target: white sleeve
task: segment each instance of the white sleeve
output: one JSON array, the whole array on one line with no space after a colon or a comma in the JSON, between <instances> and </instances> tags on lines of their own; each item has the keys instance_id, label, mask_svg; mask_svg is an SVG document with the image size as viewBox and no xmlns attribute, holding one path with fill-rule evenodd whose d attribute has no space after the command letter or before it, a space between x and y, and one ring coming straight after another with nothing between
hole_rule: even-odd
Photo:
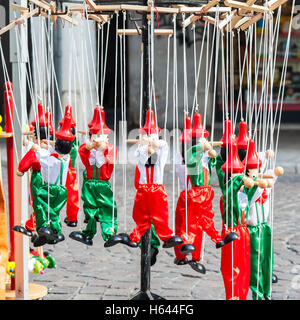
<instances>
[{"instance_id":1,"label":"white sleeve","mask_svg":"<svg viewBox=\"0 0 300 320\"><path fill-rule=\"evenodd\" d=\"M159 152L160 162L162 166L163 167L164 167L167 161L168 157L168 152L169 148L167 143L165 142L167 141L161 140L160 143Z\"/></svg>"},{"instance_id":2,"label":"white sleeve","mask_svg":"<svg viewBox=\"0 0 300 320\"><path fill-rule=\"evenodd\" d=\"M252 198L250 203L250 207L252 207L255 203L261 196L264 190L263 188L257 187L257 189Z\"/></svg>"},{"instance_id":3,"label":"white sleeve","mask_svg":"<svg viewBox=\"0 0 300 320\"><path fill-rule=\"evenodd\" d=\"M238 195L239 207L241 211L245 210L248 205L248 198L247 194L244 194L246 193L240 191L239 193L238 191Z\"/></svg>"},{"instance_id":4,"label":"white sleeve","mask_svg":"<svg viewBox=\"0 0 300 320\"><path fill-rule=\"evenodd\" d=\"M48 150L43 148L41 148L37 151L36 152L36 156L39 161L42 165L42 163L47 163L49 158L50 154Z\"/></svg>"},{"instance_id":5,"label":"white sleeve","mask_svg":"<svg viewBox=\"0 0 300 320\"><path fill-rule=\"evenodd\" d=\"M100 151L97 150L96 155L97 167L99 167L99 168L106 163L106 159L104 155L104 152Z\"/></svg>"},{"instance_id":6,"label":"white sleeve","mask_svg":"<svg viewBox=\"0 0 300 320\"><path fill-rule=\"evenodd\" d=\"M135 151L135 156L137 160L137 163L139 163L143 165L146 164L147 161L150 156L148 153L148 146L146 145L139 145Z\"/></svg>"}]
</instances>

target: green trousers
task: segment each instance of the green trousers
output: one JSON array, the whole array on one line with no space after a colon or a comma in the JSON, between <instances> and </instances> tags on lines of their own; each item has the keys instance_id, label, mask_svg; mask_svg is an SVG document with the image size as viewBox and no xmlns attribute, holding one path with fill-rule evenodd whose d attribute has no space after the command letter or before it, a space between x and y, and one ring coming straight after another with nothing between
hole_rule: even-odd
<instances>
[{"instance_id":1,"label":"green trousers","mask_svg":"<svg viewBox=\"0 0 300 320\"><path fill-rule=\"evenodd\" d=\"M97 232L97 223L96 218L99 220L101 228L101 233L104 241L106 241L117 232L117 209L115 201L113 205L113 194L109 181L97 180L87 180L85 179L83 183L82 192L83 208L85 215L89 220L86 228L83 232L84 235L90 238L93 238ZM114 219L113 216L113 206L114 204Z\"/></svg>"},{"instance_id":2,"label":"green trousers","mask_svg":"<svg viewBox=\"0 0 300 320\"><path fill-rule=\"evenodd\" d=\"M73 142L73 146L70 153L71 163L72 161L72 167L75 168L77 153L77 148L75 143L75 146Z\"/></svg>"},{"instance_id":3,"label":"green trousers","mask_svg":"<svg viewBox=\"0 0 300 320\"><path fill-rule=\"evenodd\" d=\"M67 189L62 185L54 185L46 183L43 183L32 198L36 197L35 198L35 205L34 209L36 217L37 230L41 227L48 227L48 222L50 219L50 224L49 226L51 230L59 236L61 232L61 223L59 214L61 210L66 203L67 199Z\"/></svg>"},{"instance_id":4,"label":"green trousers","mask_svg":"<svg viewBox=\"0 0 300 320\"><path fill-rule=\"evenodd\" d=\"M271 229L269 225L264 221L260 226L262 231L259 231L259 225L255 226L248 226L250 234L251 269L250 284L250 288L252 291L252 296L253 300L262 300L263 298L270 299L271 291L271 285L273 270L273 255L271 251ZM260 247L258 246L260 241Z\"/></svg>"},{"instance_id":5,"label":"green trousers","mask_svg":"<svg viewBox=\"0 0 300 320\"><path fill-rule=\"evenodd\" d=\"M160 245L160 241L158 236L156 232L153 223L151 226L151 246L156 248L158 249ZM139 243L139 246L141 246L141 240Z\"/></svg>"},{"instance_id":6,"label":"green trousers","mask_svg":"<svg viewBox=\"0 0 300 320\"><path fill-rule=\"evenodd\" d=\"M33 170L31 176L31 183L30 181L31 186L32 200L32 205L34 212L37 212L37 200L38 202L37 195L38 191L43 184L43 180L40 171L37 171Z\"/></svg>"}]
</instances>

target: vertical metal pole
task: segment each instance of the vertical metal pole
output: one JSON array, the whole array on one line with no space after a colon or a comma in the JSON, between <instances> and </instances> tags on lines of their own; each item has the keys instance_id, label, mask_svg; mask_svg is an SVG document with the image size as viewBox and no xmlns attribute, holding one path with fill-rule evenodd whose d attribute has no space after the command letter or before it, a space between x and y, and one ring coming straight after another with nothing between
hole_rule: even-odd
<instances>
[{"instance_id":1,"label":"vertical metal pole","mask_svg":"<svg viewBox=\"0 0 300 320\"><path fill-rule=\"evenodd\" d=\"M20 158L23 153L22 138L23 140L22 132L25 132L25 116L27 112L26 101L26 63L28 58L26 54L27 52L27 23L25 23L24 27L20 27L21 33L20 55L18 58L17 49L16 36L15 32L19 30L14 29L10 31L10 61L12 64L12 80L14 87L14 91L15 105L18 111L18 116L19 117L14 117L14 135L16 151L14 159L14 173L15 181L14 188L15 224L20 225L24 224L27 219L28 213L28 192L27 177L25 176L22 178L16 176L16 171L18 166L16 153ZM16 266L15 275L16 299L29 299L28 284L28 266L29 244L29 238L16 233L15 238L15 258ZM16 3L27 8L28 0L10 0L9 3ZM10 20L14 20L13 10L10 8ZM19 126L18 118L22 127Z\"/></svg>"},{"instance_id":2,"label":"vertical metal pole","mask_svg":"<svg viewBox=\"0 0 300 320\"><path fill-rule=\"evenodd\" d=\"M143 60L143 119L145 119L145 115L148 108L150 104L149 87L150 86L149 79L149 65L150 61L149 52L149 47L148 24L147 13L144 13L142 19L142 38ZM151 256L150 258L151 250L151 235L150 229L145 232L142 238L141 245L141 291L145 293L150 291L150 286L151 264ZM148 1L144 0L144 5L148 5Z\"/></svg>"},{"instance_id":3,"label":"vertical metal pole","mask_svg":"<svg viewBox=\"0 0 300 320\"><path fill-rule=\"evenodd\" d=\"M142 237L141 240L141 279L140 286L141 284L140 292L132 300L159 300L163 298L155 294L151 293L150 289L151 269L151 229L148 229ZM149 73L149 66L151 57L149 55L149 45L148 22L147 13L144 13L142 19L142 39L143 61L143 118L145 122L146 113L150 105L150 100L151 98L149 94L150 90ZM148 1L144 0L144 5L147 6L148 5Z\"/></svg>"}]
</instances>

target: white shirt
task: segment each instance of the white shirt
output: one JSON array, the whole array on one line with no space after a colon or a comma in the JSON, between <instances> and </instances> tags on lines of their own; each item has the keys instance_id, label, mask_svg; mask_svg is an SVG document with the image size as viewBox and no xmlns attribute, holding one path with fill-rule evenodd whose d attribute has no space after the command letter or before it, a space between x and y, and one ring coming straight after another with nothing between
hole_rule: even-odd
<instances>
[{"instance_id":1,"label":"white shirt","mask_svg":"<svg viewBox=\"0 0 300 320\"><path fill-rule=\"evenodd\" d=\"M261 196L264 190L263 188L258 187L251 201L250 206L249 212L248 219L246 223L247 225L254 226L258 225L259 223L257 219L257 214L260 222L263 222L263 215L262 206L264 210L264 214L265 222L268 220L270 209L271 202L270 201L270 196L272 188L266 188L267 195L267 199L265 203L262 205L258 202L256 207L256 202ZM266 174L270 174L274 175L274 183L276 182L277 178L278 177L274 174L274 170L267 170Z\"/></svg>"},{"instance_id":2,"label":"white shirt","mask_svg":"<svg viewBox=\"0 0 300 320\"><path fill-rule=\"evenodd\" d=\"M58 180L57 184L61 184L60 183L61 161L57 158L53 156L51 156L51 153L46 149L40 148L36 153L37 158L39 161L41 165L41 174L44 181L50 184L55 184L57 180L58 178ZM62 162L63 162L63 166L62 185L65 185L66 183L68 171L70 159L70 155L68 154L63 157Z\"/></svg>"},{"instance_id":3,"label":"white shirt","mask_svg":"<svg viewBox=\"0 0 300 320\"><path fill-rule=\"evenodd\" d=\"M188 171L184 162L183 163L183 158L181 154L179 153L177 153L175 159L175 170L176 174L179 179L180 191L181 191L185 190L186 186L186 182L188 181L188 183L187 190L191 189L191 184L190 179L187 179L188 175Z\"/></svg>"},{"instance_id":4,"label":"white shirt","mask_svg":"<svg viewBox=\"0 0 300 320\"><path fill-rule=\"evenodd\" d=\"M96 168L101 168L101 166L105 164L107 160L106 159L104 155L104 154L103 150L92 149L90 152L89 161L90 165L92 166L96 165L98 167Z\"/></svg>"},{"instance_id":5,"label":"white shirt","mask_svg":"<svg viewBox=\"0 0 300 320\"><path fill-rule=\"evenodd\" d=\"M208 151L205 151L202 157L201 161L202 163L202 167L207 168L205 169L209 170L209 162L210 158L208 154Z\"/></svg>"},{"instance_id":6,"label":"white shirt","mask_svg":"<svg viewBox=\"0 0 300 320\"><path fill-rule=\"evenodd\" d=\"M156 184L163 184L163 180L164 168L167 161L169 148L165 140L159 140L160 145L157 149L156 151L157 155L157 161L154 165L154 172L153 183ZM147 145L138 145L138 147L135 151L135 156L137 160L137 165L140 173L140 177L139 184L147 184L147 176L145 164L147 163L148 159L150 156L147 151L148 147ZM151 170L149 170L150 175L151 174Z\"/></svg>"}]
</instances>

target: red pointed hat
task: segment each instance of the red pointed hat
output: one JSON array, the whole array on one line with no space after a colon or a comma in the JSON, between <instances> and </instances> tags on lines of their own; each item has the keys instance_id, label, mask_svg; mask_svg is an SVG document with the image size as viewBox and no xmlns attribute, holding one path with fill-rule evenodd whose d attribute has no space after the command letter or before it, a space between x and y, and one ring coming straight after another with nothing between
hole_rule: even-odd
<instances>
[{"instance_id":1,"label":"red pointed hat","mask_svg":"<svg viewBox=\"0 0 300 320\"><path fill-rule=\"evenodd\" d=\"M239 173L243 173L244 171L244 166L240 159L238 155L238 150L237 145L234 141L234 143L230 145L229 152L229 154L227 160L222 166L221 168L223 172L226 172L234 174Z\"/></svg>"},{"instance_id":2,"label":"red pointed hat","mask_svg":"<svg viewBox=\"0 0 300 320\"><path fill-rule=\"evenodd\" d=\"M88 122L88 127L90 128L94 125L95 125L97 121L96 118L100 119L99 112L100 114L100 106L96 106L94 109L94 112L92 121L89 124Z\"/></svg>"},{"instance_id":3,"label":"red pointed hat","mask_svg":"<svg viewBox=\"0 0 300 320\"><path fill-rule=\"evenodd\" d=\"M40 127L48 126L48 122L45 113L44 106L42 102L41 101L38 105L38 112L36 120L32 121L32 124L35 128L38 125Z\"/></svg>"},{"instance_id":4,"label":"red pointed hat","mask_svg":"<svg viewBox=\"0 0 300 320\"><path fill-rule=\"evenodd\" d=\"M180 137L179 138L179 142L182 143L187 143L187 144L191 142L192 127L192 123L191 118L187 115L185 118L185 124L184 129Z\"/></svg>"},{"instance_id":5,"label":"red pointed hat","mask_svg":"<svg viewBox=\"0 0 300 320\"><path fill-rule=\"evenodd\" d=\"M224 131L223 136L220 141L223 142L222 148L223 147L227 147L227 146L232 144L232 142L236 143L236 138L232 131L231 122L232 121L227 119L224 123Z\"/></svg>"},{"instance_id":6,"label":"red pointed hat","mask_svg":"<svg viewBox=\"0 0 300 320\"><path fill-rule=\"evenodd\" d=\"M70 113L67 113L64 118L64 120L62 126L56 134L56 138L61 140L68 141L73 141L75 137L72 133L70 129L71 129L71 117Z\"/></svg>"},{"instance_id":7,"label":"red pointed hat","mask_svg":"<svg viewBox=\"0 0 300 320\"><path fill-rule=\"evenodd\" d=\"M247 124L245 121L241 121L239 125L239 133L237 141L238 149L241 150L247 150L248 146L249 137L247 128Z\"/></svg>"},{"instance_id":8,"label":"red pointed hat","mask_svg":"<svg viewBox=\"0 0 300 320\"><path fill-rule=\"evenodd\" d=\"M49 126L51 136L52 135L53 135L55 130L54 129L52 123L52 116L51 112L46 112L45 115L47 121Z\"/></svg>"},{"instance_id":9,"label":"red pointed hat","mask_svg":"<svg viewBox=\"0 0 300 320\"><path fill-rule=\"evenodd\" d=\"M145 127L140 128L139 131L140 134L158 134L162 131L161 130L157 125L155 121L155 117L153 109L150 109L150 107L147 111L146 118L146 122L144 126Z\"/></svg>"},{"instance_id":10,"label":"red pointed hat","mask_svg":"<svg viewBox=\"0 0 300 320\"><path fill-rule=\"evenodd\" d=\"M262 161L260 160L256 151L255 143L253 139L250 139L249 144L249 148L247 153L247 157L243 160L243 164L245 165L247 169L257 169L261 167L262 165Z\"/></svg>"},{"instance_id":11,"label":"red pointed hat","mask_svg":"<svg viewBox=\"0 0 300 320\"><path fill-rule=\"evenodd\" d=\"M68 113L70 113L71 117L71 126L72 128L76 127L76 123L74 119L73 120L72 111L72 106L68 105L67 104L65 111L65 116ZM64 119L64 117L59 123L60 126L62 126Z\"/></svg>"},{"instance_id":12,"label":"red pointed hat","mask_svg":"<svg viewBox=\"0 0 300 320\"><path fill-rule=\"evenodd\" d=\"M96 114L95 118L93 119L94 123L93 124L90 128L90 130L89 130L91 134L103 134L107 135L110 133L110 129L107 126L105 122L105 113L103 108L95 110Z\"/></svg>"},{"instance_id":13,"label":"red pointed hat","mask_svg":"<svg viewBox=\"0 0 300 320\"><path fill-rule=\"evenodd\" d=\"M194 122L192 133L192 138L202 138L202 137L206 138L209 136L209 132L205 129L203 127L202 121L202 117L200 113L196 111L193 118Z\"/></svg>"}]
</instances>

